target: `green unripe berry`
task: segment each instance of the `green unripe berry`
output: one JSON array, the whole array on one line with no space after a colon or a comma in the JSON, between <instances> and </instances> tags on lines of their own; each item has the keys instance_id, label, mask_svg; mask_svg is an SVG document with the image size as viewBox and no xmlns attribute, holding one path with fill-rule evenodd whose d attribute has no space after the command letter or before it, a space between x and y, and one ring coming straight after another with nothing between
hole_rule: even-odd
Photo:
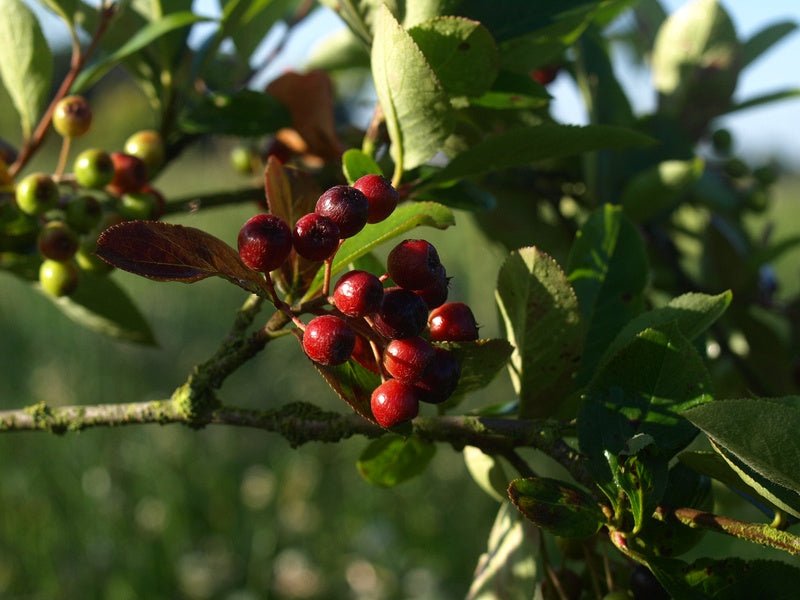
<instances>
[{"instance_id":1,"label":"green unripe berry","mask_svg":"<svg viewBox=\"0 0 800 600\"><path fill-rule=\"evenodd\" d=\"M233 169L238 173L244 175L253 175L254 173L253 165L255 156L253 152L250 148L243 146L237 146L230 151L230 163Z\"/></svg>"},{"instance_id":2,"label":"green unripe berry","mask_svg":"<svg viewBox=\"0 0 800 600\"><path fill-rule=\"evenodd\" d=\"M136 156L144 162L147 168L149 179L160 169L164 162L165 158L165 150L163 141L160 134L154 130L142 130L129 137L125 143L124 148L124 152L130 155Z\"/></svg>"},{"instance_id":3,"label":"green unripe berry","mask_svg":"<svg viewBox=\"0 0 800 600\"><path fill-rule=\"evenodd\" d=\"M749 192L745 198L745 206L751 211L757 213L762 213L769 207L769 193L764 189L756 187Z\"/></svg>"},{"instance_id":4,"label":"green unripe berry","mask_svg":"<svg viewBox=\"0 0 800 600\"><path fill-rule=\"evenodd\" d=\"M713 148L716 153L722 155L728 155L731 151L733 147L733 137L730 131L726 129L719 129L714 131L711 139Z\"/></svg>"},{"instance_id":5,"label":"green unripe berry","mask_svg":"<svg viewBox=\"0 0 800 600\"><path fill-rule=\"evenodd\" d=\"M34 173L27 176L20 181L17 186L15 195L17 204L20 210L25 213L31 215L40 215L55 207L59 199L59 189L53 178L44 173Z\"/></svg>"},{"instance_id":6,"label":"green unripe berry","mask_svg":"<svg viewBox=\"0 0 800 600\"><path fill-rule=\"evenodd\" d=\"M40 253L44 258L62 262L70 259L77 251L79 244L78 236L68 225L60 221L51 221L42 228L37 239L37 245Z\"/></svg>"},{"instance_id":7,"label":"green unripe berry","mask_svg":"<svg viewBox=\"0 0 800 600\"><path fill-rule=\"evenodd\" d=\"M121 195L119 206L119 211L123 218L130 220L148 220L153 219L155 213L156 203L156 199L153 194L145 192L132 192Z\"/></svg>"},{"instance_id":8,"label":"green unripe berry","mask_svg":"<svg viewBox=\"0 0 800 600\"><path fill-rule=\"evenodd\" d=\"M87 244L81 245L75 255L75 261L80 269L84 271L99 275L107 274L112 271L114 267L101 259L95 254L96 246L96 242L93 241Z\"/></svg>"},{"instance_id":9,"label":"green unripe berry","mask_svg":"<svg viewBox=\"0 0 800 600\"><path fill-rule=\"evenodd\" d=\"M58 102L54 111L52 120L53 126L58 133L64 137L69 138L79 137L85 134L89 129L92 119L92 114L91 109L86 99L80 96L67 96Z\"/></svg>"},{"instance_id":10,"label":"green unripe berry","mask_svg":"<svg viewBox=\"0 0 800 600\"><path fill-rule=\"evenodd\" d=\"M112 181L114 174L114 164L109 154L103 150L99 149L89 149L80 153L75 160L73 168L76 181L81 187L93 189L102 189Z\"/></svg>"},{"instance_id":11,"label":"green unripe berry","mask_svg":"<svg viewBox=\"0 0 800 600\"><path fill-rule=\"evenodd\" d=\"M60 297L68 295L75 291L78 284L79 274L77 266L72 262L63 262L47 259L41 264L39 272L39 280L43 290L48 294L54 297Z\"/></svg>"},{"instance_id":12,"label":"green unripe berry","mask_svg":"<svg viewBox=\"0 0 800 600\"><path fill-rule=\"evenodd\" d=\"M66 219L68 224L74 229L80 233L87 233L96 227L102 217L102 207L96 198L88 195L80 195L69 199L65 207Z\"/></svg>"},{"instance_id":13,"label":"green unripe berry","mask_svg":"<svg viewBox=\"0 0 800 600\"><path fill-rule=\"evenodd\" d=\"M749 173L749 168L745 162L737 158L732 158L727 160L723 167L725 172L732 178L736 179L744 177Z\"/></svg>"}]
</instances>

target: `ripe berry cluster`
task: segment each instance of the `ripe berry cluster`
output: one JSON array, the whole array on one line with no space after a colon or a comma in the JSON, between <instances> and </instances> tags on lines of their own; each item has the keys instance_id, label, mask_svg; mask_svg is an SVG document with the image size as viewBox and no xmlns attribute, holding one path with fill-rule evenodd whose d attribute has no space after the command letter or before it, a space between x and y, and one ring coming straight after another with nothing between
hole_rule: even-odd
<instances>
[{"instance_id":1,"label":"ripe berry cluster","mask_svg":"<svg viewBox=\"0 0 800 600\"><path fill-rule=\"evenodd\" d=\"M149 184L149 179L161 166L164 160L164 146L158 132L146 130L135 133L126 141L123 152L110 152L100 149L89 149L79 153L74 162L72 175L62 176L63 160L53 175L41 172L29 173L15 185L16 208L22 220L30 225L30 244L35 247L43 261L39 271L39 280L44 291L55 297L71 294L77 287L81 271L107 272L110 268L94 255L97 236L108 227L125 220L161 218L166 203L161 193ZM64 139L63 159L66 159L70 141L87 133L93 120L89 103L81 96L67 96L57 103L53 116L53 127ZM28 251L24 239L18 251Z\"/></svg>"},{"instance_id":2,"label":"ripe berry cluster","mask_svg":"<svg viewBox=\"0 0 800 600\"><path fill-rule=\"evenodd\" d=\"M470 341L478 339L478 327L470 308L464 303L448 301L448 278L435 247L425 240L407 238L390 251L387 261L387 273L380 277L362 270L352 270L340 277L329 298L325 289L322 296L331 309L318 308L317 315L306 325L275 297L275 301L303 329L302 346L307 356L320 365L331 366L343 364L351 358L366 368L381 375L382 381L371 394L371 407L374 418L382 427L392 427L416 417L420 401L437 404L446 400L456 388L460 375L460 365L452 353L432 342ZM292 230L281 218L270 214L259 214L247 221L240 231L238 239L239 253L244 263L254 270L268 272L281 266L292 250L306 258L330 263L341 241L357 233L368 223L376 223L389 216L397 204L398 194L388 181L378 175L366 175L351 186L334 186L320 196L314 212L300 218ZM383 287L390 280L396 285Z\"/></svg>"}]
</instances>

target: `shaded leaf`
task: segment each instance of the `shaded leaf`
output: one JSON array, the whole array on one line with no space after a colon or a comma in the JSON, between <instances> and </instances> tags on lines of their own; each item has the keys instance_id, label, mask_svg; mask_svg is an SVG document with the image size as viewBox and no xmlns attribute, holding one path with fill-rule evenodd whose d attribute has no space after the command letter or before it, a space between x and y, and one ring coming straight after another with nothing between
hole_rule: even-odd
<instances>
[{"instance_id":1,"label":"shaded leaf","mask_svg":"<svg viewBox=\"0 0 800 600\"><path fill-rule=\"evenodd\" d=\"M193 134L203 134L207 133L233 135L244 137L256 137L271 133L290 124L290 116L284 105L271 95L250 90L244 90L231 94L220 93L204 96L201 102L190 108L181 116L179 124L182 131Z\"/></svg>"},{"instance_id":2,"label":"shaded leaf","mask_svg":"<svg viewBox=\"0 0 800 600\"><path fill-rule=\"evenodd\" d=\"M525 165L538 160L566 157L604 148L614 149L651 144L651 138L631 130L600 125L576 126L552 124L543 124L534 126L520 127L501 133L488 136L482 141L454 157L446 166L431 177L425 184L436 184L482 174L514 166Z\"/></svg>"},{"instance_id":3,"label":"shaded leaf","mask_svg":"<svg viewBox=\"0 0 800 600\"><path fill-rule=\"evenodd\" d=\"M382 487L392 487L422 473L435 455L436 447L433 443L414 437L403 438L399 436L389 435L372 441L361 454L357 462L358 471L365 480L374 485Z\"/></svg>"},{"instance_id":4,"label":"shaded leaf","mask_svg":"<svg viewBox=\"0 0 800 600\"><path fill-rule=\"evenodd\" d=\"M370 55L368 49L349 29L344 28L329 35L313 48L306 63L306 69L322 69L330 73L340 70L355 68L370 69Z\"/></svg>"},{"instance_id":5,"label":"shaded leaf","mask_svg":"<svg viewBox=\"0 0 800 600\"><path fill-rule=\"evenodd\" d=\"M58 308L74 321L87 328L114 338L147 345L156 345L156 340L149 325L137 307L126 292L112 279L105 275L96 275L82 270L78 287L72 295L56 299L51 298Z\"/></svg>"},{"instance_id":6,"label":"shaded leaf","mask_svg":"<svg viewBox=\"0 0 800 600\"><path fill-rule=\"evenodd\" d=\"M520 418L534 418L550 416L573 386L572 377L580 359L583 339L583 331L577 297L560 266L551 257L534 247L514 251L501 267L495 296L509 342L515 347L509 367L512 381L520 400Z\"/></svg>"},{"instance_id":7,"label":"shaded leaf","mask_svg":"<svg viewBox=\"0 0 800 600\"><path fill-rule=\"evenodd\" d=\"M622 327L643 309L643 299L642 295L649 273L647 259L643 242L637 230L617 206L606 205L593 212L578 232L569 255L567 273L579 300L582 318L587 331L578 383L585 383L589 378L600 357Z\"/></svg>"},{"instance_id":8,"label":"shaded leaf","mask_svg":"<svg viewBox=\"0 0 800 600\"><path fill-rule=\"evenodd\" d=\"M800 97L800 88L787 88L789 89L780 90L752 97L748 99L734 103L727 107L721 114L727 114L760 106L774 102L784 100L791 100Z\"/></svg>"},{"instance_id":9,"label":"shaded leaf","mask_svg":"<svg viewBox=\"0 0 800 600\"><path fill-rule=\"evenodd\" d=\"M504 339L483 339L470 342L436 342L436 346L447 349L454 354L461 367L461 376L453 396L459 396L482 388L489 384L506 364L514 348Z\"/></svg>"},{"instance_id":10,"label":"shaded leaf","mask_svg":"<svg viewBox=\"0 0 800 600\"><path fill-rule=\"evenodd\" d=\"M395 163L407 170L416 167L427 161L441 148L453 129L454 123L453 116L447 96L433 70L412 38L400 25L384 5L377 14L371 56L372 72L378 99L383 110L389 135L392 142L391 153Z\"/></svg>"},{"instance_id":11,"label":"shaded leaf","mask_svg":"<svg viewBox=\"0 0 800 600\"><path fill-rule=\"evenodd\" d=\"M583 490L560 480L538 477L512 480L508 488L508 495L512 502L524 516L538 526L558 536L573 538L583 538L593 535L599 530L605 519L595 499Z\"/></svg>"},{"instance_id":12,"label":"shaded leaf","mask_svg":"<svg viewBox=\"0 0 800 600\"><path fill-rule=\"evenodd\" d=\"M240 5L246 9L238 13L236 20L230 19L227 27L232 41L238 53L245 59L250 58L259 45L276 22L280 20L296 1L294 0L241 0Z\"/></svg>"},{"instance_id":13,"label":"shaded leaf","mask_svg":"<svg viewBox=\"0 0 800 600\"><path fill-rule=\"evenodd\" d=\"M744 43L742 51L742 69L748 66L773 46L795 31L798 27L797 23L790 21L785 21L772 24L755 33Z\"/></svg>"},{"instance_id":14,"label":"shaded leaf","mask_svg":"<svg viewBox=\"0 0 800 600\"><path fill-rule=\"evenodd\" d=\"M550 97L545 93L538 95L522 94L510 92L496 91L489 91L479 96L469 99L470 106L499 110L514 110L535 109L547 106Z\"/></svg>"},{"instance_id":15,"label":"shaded leaf","mask_svg":"<svg viewBox=\"0 0 800 600\"><path fill-rule=\"evenodd\" d=\"M675 208L681 201L682 197L702 176L704 169L704 161L700 158L688 161L681 161L675 160L665 161L638 173L633 177L623 191L621 203L627 215L634 220L640 222L656 217L660 213Z\"/></svg>"},{"instance_id":16,"label":"shaded leaf","mask_svg":"<svg viewBox=\"0 0 800 600\"><path fill-rule=\"evenodd\" d=\"M466 600L529 600L533 597L540 567L538 558L541 539L541 531L524 518L510 503L506 502L500 508L489 536L486 552L481 555Z\"/></svg>"},{"instance_id":17,"label":"shaded leaf","mask_svg":"<svg viewBox=\"0 0 800 600\"><path fill-rule=\"evenodd\" d=\"M411 198L420 201L424 200L437 202L450 207L475 212L484 212L494 209L497 204L495 197L485 189L468 180L463 180L451 185L425 189L413 192Z\"/></svg>"},{"instance_id":18,"label":"shaded leaf","mask_svg":"<svg viewBox=\"0 0 800 600\"><path fill-rule=\"evenodd\" d=\"M98 237L96 254L105 261L123 270L158 281L177 281L189 284L215 275L224 278L252 293L263 294L261 275L247 267L239 257L238 252L216 237L198 229L166 223L146 221L128 221L107 229Z\"/></svg>"},{"instance_id":19,"label":"shaded leaf","mask_svg":"<svg viewBox=\"0 0 800 600\"><path fill-rule=\"evenodd\" d=\"M336 254L332 267L332 274L336 274L359 257L371 251L382 243L399 236L418 226L428 226L440 229L445 229L454 224L453 214L447 207L431 202L411 202L402 204L385 220L375 224L368 225L355 236L348 238ZM324 273L320 268L305 295L306 300L321 289Z\"/></svg>"},{"instance_id":20,"label":"shaded leaf","mask_svg":"<svg viewBox=\"0 0 800 600\"><path fill-rule=\"evenodd\" d=\"M39 0L57 15L72 29L74 21L75 13L79 4L79 0Z\"/></svg>"},{"instance_id":21,"label":"shaded leaf","mask_svg":"<svg viewBox=\"0 0 800 600\"><path fill-rule=\"evenodd\" d=\"M336 366L326 366L313 362L314 366L339 397L343 400L360 416L376 424L371 409L371 395L373 391L380 383L380 378L374 373L364 368L352 359L346 363Z\"/></svg>"},{"instance_id":22,"label":"shaded leaf","mask_svg":"<svg viewBox=\"0 0 800 600\"><path fill-rule=\"evenodd\" d=\"M39 117L43 105L49 93L52 74L52 54L43 34L38 21L33 13L22 0L3 0L0 4L0 40L3 40L3 56L0 62L0 77L19 115L23 138L29 137Z\"/></svg>"},{"instance_id":23,"label":"shaded leaf","mask_svg":"<svg viewBox=\"0 0 800 600\"><path fill-rule=\"evenodd\" d=\"M342 167L344 176L351 185L362 176L373 174L384 175L380 167L371 156L360 150L356 149L348 149L342 156Z\"/></svg>"},{"instance_id":24,"label":"shaded leaf","mask_svg":"<svg viewBox=\"0 0 800 600\"><path fill-rule=\"evenodd\" d=\"M471 446L466 446L463 451L464 461L472 478L484 492L499 502L504 502L507 497L506 492L509 481L499 457L484 453L481 449Z\"/></svg>"},{"instance_id":25,"label":"shaded leaf","mask_svg":"<svg viewBox=\"0 0 800 600\"><path fill-rule=\"evenodd\" d=\"M498 64L497 48L489 31L478 22L463 18L446 16L434 18L418 24L407 31L420 49L439 80L446 93L451 96L477 96L487 91L491 86L497 74Z\"/></svg>"}]
</instances>

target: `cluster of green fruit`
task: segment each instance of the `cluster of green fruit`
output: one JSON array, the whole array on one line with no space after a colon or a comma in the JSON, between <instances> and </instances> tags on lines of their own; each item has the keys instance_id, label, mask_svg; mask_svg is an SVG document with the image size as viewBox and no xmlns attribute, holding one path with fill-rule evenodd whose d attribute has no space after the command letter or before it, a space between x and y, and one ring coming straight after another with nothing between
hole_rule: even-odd
<instances>
[{"instance_id":1,"label":"cluster of green fruit","mask_svg":"<svg viewBox=\"0 0 800 600\"><path fill-rule=\"evenodd\" d=\"M382 380L371 395L371 410L376 421L387 429L417 416L420 402L442 403L454 392L460 377L460 366L453 353L432 343L470 341L478 339L478 329L472 310L462 302L447 302L449 279L434 246L425 240L408 239L397 245L388 256L386 273L380 276L361 270L350 270L338 280L331 296L324 299L330 307L316 306L314 318L305 325L289 307L283 306L302 331L302 348L310 359L323 366L336 366L353 359L366 368L380 375ZM310 260L330 262L343 240L356 234L369 223L376 223L390 216L400 197L390 182L378 175L366 175L350 186L334 186L320 196L313 212L298 219L292 230L286 222L273 214L258 214L247 221L239 232L238 247L241 258L248 267L266 274L282 265L293 252Z\"/></svg>"},{"instance_id":2,"label":"cluster of green fruit","mask_svg":"<svg viewBox=\"0 0 800 600\"><path fill-rule=\"evenodd\" d=\"M32 231L36 236L36 247L42 260L39 270L39 282L46 293L58 298L73 293L78 286L81 271L104 273L111 268L94 255L97 238L101 232L110 226L126 220L156 220L164 213L165 201L161 193L148 182L163 164L165 156L164 144L156 131L138 131L126 141L123 152L109 152L99 149L89 149L79 153L74 162L73 173L62 177L60 166L55 175L39 172L29 173L16 184L14 192L15 204L21 218L30 221ZM67 96L56 105L52 122L54 129L64 138L65 148L69 149L69 141L83 135L90 129L92 113L88 102L81 96Z\"/></svg>"}]
</instances>

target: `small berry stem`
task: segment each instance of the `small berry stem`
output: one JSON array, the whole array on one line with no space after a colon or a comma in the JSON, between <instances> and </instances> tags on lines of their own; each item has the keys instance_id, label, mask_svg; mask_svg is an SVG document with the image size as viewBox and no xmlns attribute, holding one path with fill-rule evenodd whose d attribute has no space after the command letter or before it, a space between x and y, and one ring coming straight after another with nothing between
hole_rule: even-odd
<instances>
[{"instance_id":1,"label":"small berry stem","mask_svg":"<svg viewBox=\"0 0 800 600\"><path fill-rule=\"evenodd\" d=\"M379 277L379 281L382 283L386 282L390 277L388 273L384 273Z\"/></svg>"},{"instance_id":2,"label":"small berry stem","mask_svg":"<svg viewBox=\"0 0 800 600\"><path fill-rule=\"evenodd\" d=\"M336 249L333 253L329 258L325 260L325 267L323 283L322 294L323 297L328 297L330 293L330 287L332 271L333 262L337 252L341 247L345 240L340 240L339 244Z\"/></svg>"},{"instance_id":3,"label":"small berry stem","mask_svg":"<svg viewBox=\"0 0 800 600\"><path fill-rule=\"evenodd\" d=\"M380 373L382 383L386 382L387 378L386 373L383 366L382 354L380 349L377 344L374 340L370 339L369 342L371 348L377 365Z\"/></svg>"},{"instance_id":4,"label":"small berry stem","mask_svg":"<svg viewBox=\"0 0 800 600\"><path fill-rule=\"evenodd\" d=\"M291 320L301 331L305 331L305 325L302 321L292 310L290 306L279 297L276 291L275 286L270 273L265 273L265 279L264 277L265 286L270 296L272 302L276 308L288 316Z\"/></svg>"},{"instance_id":5,"label":"small berry stem","mask_svg":"<svg viewBox=\"0 0 800 600\"><path fill-rule=\"evenodd\" d=\"M71 137L66 136L62 138L62 143L56 168L54 174L54 179L58 181L61 179L65 169L71 145Z\"/></svg>"}]
</instances>

